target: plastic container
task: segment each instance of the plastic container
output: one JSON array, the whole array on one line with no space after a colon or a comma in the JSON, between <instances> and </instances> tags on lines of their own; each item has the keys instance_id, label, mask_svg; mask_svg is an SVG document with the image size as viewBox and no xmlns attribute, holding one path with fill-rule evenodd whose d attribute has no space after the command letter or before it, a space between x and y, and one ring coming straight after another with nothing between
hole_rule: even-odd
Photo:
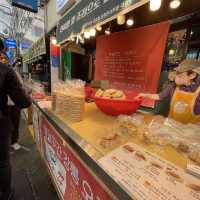
<instances>
[{"instance_id":1,"label":"plastic container","mask_svg":"<svg viewBox=\"0 0 200 200\"><path fill-rule=\"evenodd\" d=\"M130 115L136 112L139 107L140 107L142 100L142 99L135 98L135 97L137 94L133 92L132 93L128 92L125 92L126 95L128 99L124 100L120 100L106 99L94 96L93 97L95 103L100 110L107 115L116 116L123 114Z\"/></svg>"}]
</instances>

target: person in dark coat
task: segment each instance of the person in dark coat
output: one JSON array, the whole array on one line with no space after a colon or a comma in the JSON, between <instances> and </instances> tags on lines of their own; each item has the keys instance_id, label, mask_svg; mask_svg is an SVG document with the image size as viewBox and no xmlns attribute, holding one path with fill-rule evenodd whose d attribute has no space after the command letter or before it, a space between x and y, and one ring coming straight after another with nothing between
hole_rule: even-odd
<instances>
[{"instance_id":1,"label":"person in dark coat","mask_svg":"<svg viewBox=\"0 0 200 200\"><path fill-rule=\"evenodd\" d=\"M0 200L11 200L13 195L13 193L11 189L11 170L9 154L10 140L12 128L12 124L10 118L9 119L8 105L7 107L8 95L18 108L26 108L30 106L31 104L31 99L26 93L17 77L17 76L13 69L7 65L0 63ZM4 48L4 44L0 38L0 52L2 52Z\"/></svg>"}]
</instances>

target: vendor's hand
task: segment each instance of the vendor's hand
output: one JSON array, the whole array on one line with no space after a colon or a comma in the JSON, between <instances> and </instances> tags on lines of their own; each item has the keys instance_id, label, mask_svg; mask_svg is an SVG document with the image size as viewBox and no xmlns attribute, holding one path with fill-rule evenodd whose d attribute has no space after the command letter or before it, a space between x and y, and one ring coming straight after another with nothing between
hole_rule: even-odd
<instances>
[{"instance_id":1,"label":"vendor's hand","mask_svg":"<svg viewBox=\"0 0 200 200\"><path fill-rule=\"evenodd\" d=\"M135 97L138 99L147 97L146 96L146 94L144 93L140 93Z\"/></svg>"}]
</instances>

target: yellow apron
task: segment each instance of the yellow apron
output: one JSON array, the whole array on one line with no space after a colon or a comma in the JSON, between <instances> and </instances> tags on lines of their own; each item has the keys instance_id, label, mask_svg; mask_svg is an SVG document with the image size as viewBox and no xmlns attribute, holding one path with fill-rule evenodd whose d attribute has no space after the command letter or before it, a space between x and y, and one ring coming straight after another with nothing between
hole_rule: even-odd
<instances>
[{"instance_id":1,"label":"yellow apron","mask_svg":"<svg viewBox=\"0 0 200 200\"><path fill-rule=\"evenodd\" d=\"M195 102L200 92L200 87L194 92L189 92L183 91L181 90L177 87L175 91L171 102L169 118L170 117L174 119L183 123L195 123L200 122L200 115L196 115L194 114L194 110Z\"/></svg>"}]
</instances>

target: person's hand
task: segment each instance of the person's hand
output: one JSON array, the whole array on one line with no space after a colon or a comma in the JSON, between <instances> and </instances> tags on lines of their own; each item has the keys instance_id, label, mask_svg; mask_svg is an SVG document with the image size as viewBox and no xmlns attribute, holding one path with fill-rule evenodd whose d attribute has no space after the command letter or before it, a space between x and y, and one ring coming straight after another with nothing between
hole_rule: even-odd
<instances>
[{"instance_id":1,"label":"person's hand","mask_svg":"<svg viewBox=\"0 0 200 200\"><path fill-rule=\"evenodd\" d=\"M144 93L140 93L135 97L138 99L144 98L148 95Z\"/></svg>"}]
</instances>

